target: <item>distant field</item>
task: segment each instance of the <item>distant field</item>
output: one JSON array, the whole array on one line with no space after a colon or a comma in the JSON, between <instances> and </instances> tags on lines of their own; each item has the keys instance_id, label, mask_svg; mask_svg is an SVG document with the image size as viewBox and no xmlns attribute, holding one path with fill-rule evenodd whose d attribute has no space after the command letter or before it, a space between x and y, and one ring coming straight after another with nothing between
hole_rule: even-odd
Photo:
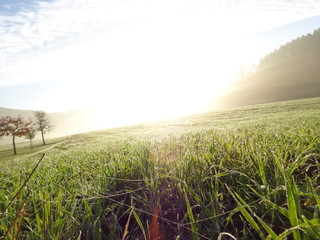
<instances>
[{"instance_id":1,"label":"distant field","mask_svg":"<svg viewBox=\"0 0 320 240\"><path fill-rule=\"evenodd\" d=\"M155 122L81 134L59 139L52 139L46 147L36 141L34 150L29 150L29 143L17 144L18 156L12 156L11 145L0 146L0 238L9 239L195 239L320 239L320 164L320 97L237 108L224 111L205 113L172 120Z\"/></svg>"}]
</instances>

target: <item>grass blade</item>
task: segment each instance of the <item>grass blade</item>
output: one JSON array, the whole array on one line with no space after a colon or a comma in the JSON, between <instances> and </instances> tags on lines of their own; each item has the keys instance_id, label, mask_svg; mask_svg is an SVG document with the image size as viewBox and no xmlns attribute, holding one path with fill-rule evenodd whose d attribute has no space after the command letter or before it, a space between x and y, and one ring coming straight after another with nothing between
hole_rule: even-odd
<instances>
[{"instance_id":1,"label":"grass blade","mask_svg":"<svg viewBox=\"0 0 320 240\"><path fill-rule=\"evenodd\" d=\"M286 182L287 192L287 199L289 218L292 227L298 226L299 222L298 215L299 215L300 205L296 203L298 203L298 197L297 190L294 184L287 178L287 184ZM300 233L299 229L297 229L293 231L294 240L300 240Z\"/></svg>"},{"instance_id":2,"label":"grass blade","mask_svg":"<svg viewBox=\"0 0 320 240\"><path fill-rule=\"evenodd\" d=\"M193 239L195 240L199 240L199 237L197 233L198 231L197 227L195 223L195 220L192 210L188 197L185 191L184 192L185 200L186 202L188 215L190 220L191 227L193 235Z\"/></svg>"},{"instance_id":3,"label":"grass blade","mask_svg":"<svg viewBox=\"0 0 320 240\"><path fill-rule=\"evenodd\" d=\"M132 208L132 212L134 216L136 221L142 232L145 240L147 239L146 233L143 226L142 222L140 218L136 212L133 206Z\"/></svg>"},{"instance_id":4,"label":"grass blade","mask_svg":"<svg viewBox=\"0 0 320 240\"><path fill-rule=\"evenodd\" d=\"M238 208L243 215L246 219L258 233L260 235L261 239L265 239L265 237L262 231L257 223L247 210L244 208L250 208L245 202L237 193L233 191L227 186L228 189L231 194L235 200L238 206Z\"/></svg>"},{"instance_id":5,"label":"grass blade","mask_svg":"<svg viewBox=\"0 0 320 240\"><path fill-rule=\"evenodd\" d=\"M13 202L16 197L18 196L21 191L25 186L34 173L45 156L46 154L44 153L33 169L29 175L20 187L16 194L13 197L9 203L4 209L2 213L0 215L0 219L2 218L6 211Z\"/></svg>"}]
</instances>

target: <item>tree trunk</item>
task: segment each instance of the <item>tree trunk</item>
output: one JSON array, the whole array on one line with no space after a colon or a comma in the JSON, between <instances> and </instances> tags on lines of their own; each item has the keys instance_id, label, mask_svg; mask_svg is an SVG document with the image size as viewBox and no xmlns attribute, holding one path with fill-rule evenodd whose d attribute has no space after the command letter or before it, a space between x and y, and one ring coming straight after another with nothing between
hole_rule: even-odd
<instances>
[{"instance_id":1,"label":"tree trunk","mask_svg":"<svg viewBox=\"0 0 320 240\"><path fill-rule=\"evenodd\" d=\"M13 147L14 155L18 154L17 153L15 143L15 136L13 133Z\"/></svg>"},{"instance_id":2,"label":"tree trunk","mask_svg":"<svg viewBox=\"0 0 320 240\"><path fill-rule=\"evenodd\" d=\"M30 140L30 145L31 151L33 148L33 146L31 138Z\"/></svg>"},{"instance_id":3,"label":"tree trunk","mask_svg":"<svg viewBox=\"0 0 320 240\"><path fill-rule=\"evenodd\" d=\"M46 144L44 138L44 131L42 129L41 132L43 144L44 146Z\"/></svg>"}]
</instances>

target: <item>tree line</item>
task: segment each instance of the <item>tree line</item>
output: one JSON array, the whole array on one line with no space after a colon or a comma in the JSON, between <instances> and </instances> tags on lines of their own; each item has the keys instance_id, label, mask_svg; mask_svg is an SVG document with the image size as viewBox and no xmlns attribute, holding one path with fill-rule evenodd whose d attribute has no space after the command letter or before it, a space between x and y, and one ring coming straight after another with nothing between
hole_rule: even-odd
<instances>
[{"instance_id":1,"label":"tree line","mask_svg":"<svg viewBox=\"0 0 320 240\"><path fill-rule=\"evenodd\" d=\"M225 107L233 107L263 103L306 98L319 97L320 89L320 70L319 66L320 58L320 27L312 33L302 36L283 45L269 54L263 57L253 71L246 71L243 67L239 73L237 81L233 82L230 88L230 92L216 99L218 103Z\"/></svg>"},{"instance_id":2,"label":"tree line","mask_svg":"<svg viewBox=\"0 0 320 240\"><path fill-rule=\"evenodd\" d=\"M279 63L280 62L285 61L290 58L295 58L300 56L311 55L320 55L320 28L317 29L311 34L304 35L280 47L264 57L260 59L259 65L257 66L257 70L260 71L271 66Z\"/></svg>"},{"instance_id":3,"label":"tree line","mask_svg":"<svg viewBox=\"0 0 320 240\"><path fill-rule=\"evenodd\" d=\"M43 145L46 144L45 140L44 135L49 132L53 129L53 125L51 123L49 116L46 112L42 111L34 111L34 119L26 120L20 116L14 117L10 116L0 117L0 137L5 136L12 136L13 152L15 155L17 152L15 141L16 137L24 137L30 141L30 148L33 148L32 141L39 131L41 134Z\"/></svg>"}]
</instances>

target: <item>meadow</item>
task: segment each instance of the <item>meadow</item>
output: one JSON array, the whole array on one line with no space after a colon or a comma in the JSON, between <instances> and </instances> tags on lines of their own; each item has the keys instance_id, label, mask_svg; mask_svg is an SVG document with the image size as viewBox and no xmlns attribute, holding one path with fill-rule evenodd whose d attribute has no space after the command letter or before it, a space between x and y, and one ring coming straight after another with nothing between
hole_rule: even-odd
<instances>
[{"instance_id":1,"label":"meadow","mask_svg":"<svg viewBox=\"0 0 320 240\"><path fill-rule=\"evenodd\" d=\"M0 147L0 239L153 239L294 239L320 239L320 98L305 99L237 108L224 111L199 114L183 118L156 122L81 134L61 139L54 139L45 147L36 142L34 150L28 150L28 144L18 144L18 156L12 156L10 145Z\"/></svg>"}]
</instances>

